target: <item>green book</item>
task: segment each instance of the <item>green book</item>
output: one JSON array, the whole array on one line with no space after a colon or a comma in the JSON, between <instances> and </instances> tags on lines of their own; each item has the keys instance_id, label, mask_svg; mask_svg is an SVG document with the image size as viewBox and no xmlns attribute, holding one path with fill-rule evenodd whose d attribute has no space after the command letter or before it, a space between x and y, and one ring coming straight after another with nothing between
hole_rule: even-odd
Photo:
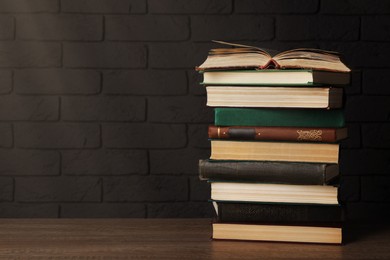
<instances>
[{"instance_id":1,"label":"green book","mask_svg":"<svg viewBox=\"0 0 390 260\"><path fill-rule=\"evenodd\" d=\"M253 108L215 108L215 126L274 126L297 127L325 127L336 128L345 126L345 122L343 110L339 109L331 110L303 109L275 109Z\"/></svg>"}]
</instances>

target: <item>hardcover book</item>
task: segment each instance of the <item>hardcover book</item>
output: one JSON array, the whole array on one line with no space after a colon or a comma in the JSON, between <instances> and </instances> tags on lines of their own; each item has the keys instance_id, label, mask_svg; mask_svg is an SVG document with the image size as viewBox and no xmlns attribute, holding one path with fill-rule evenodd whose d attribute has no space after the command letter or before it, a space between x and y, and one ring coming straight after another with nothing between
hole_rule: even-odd
<instances>
[{"instance_id":1,"label":"hardcover book","mask_svg":"<svg viewBox=\"0 0 390 260\"><path fill-rule=\"evenodd\" d=\"M279 203L300 203L315 204L329 204L338 205L337 191L337 187L328 185L329 186L319 185L296 185L276 184L229 182L211 182L211 199L217 201L244 202L256 202Z\"/></svg>"},{"instance_id":2,"label":"hardcover book","mask_svg":"<svg viewBox=\"0 0 390 260\"><path fill-rule=\"evenodd\" d=\"M350 84L350 75L347 73L342 73L325 71L296 69L297 70L282 70L269 69L265 70L243 70L209 71L203 72L203 85L272 85L276 86L287 85L317 85L321 84L342 85Z\"/></svg>"},{"instance_id":3,"label":"hardcover book","mask_svg":"<svg viewBox=\"0 0 390 260\"><path fill-rule=\"evenodd\" d=\"M298 108L340 108L342 105L342 100L343 90L340 88L315 88L293 87L249 87L227 86L209 86L206 87L207 95L207 106L216 107L253 107Z\"/></svg>"},{"instance_id":4,"label":"hardcover book","mask_svg":"<svg viewBox=\"0 0 390 260\"><path fill-rule=\"evenodd\" d=\"M296 242L313 243L317 243L342 244L342 227L316 226L300 226L288 224L282 225L247 224L231 223L213 223L212 226L213 230L212 239L237 240L262 241Z\"/></svg>"},{"instance_id":5,"label":"hardcover book","mask_svg":"<svg viewBox=\"0 0 390 260\"><path fill-rule=\"evenodd\" d=\"M199 160L199 175L201 180L226 181L241 181L285 184L308 185L321 185L330 184L339 174L339 168L338 164L308 163L277 162L263 161L230 161L208 160Z\"/></svg>"},{"instance_id":6,"label":"hardcover book","mask_svg":"<svg viewBox=\"0 0 390 260\"><path fill-rule=\"evenodd\" d=\"M208 137L211 139L219 139L242 140L274 140L283 141L306 142L319 142L332 143L347 138L347 128L319 128L297 127L262 127L254 126L250 127L244 126L216 126L210 125L208 128Z\"/></svg>"},{"instance_id":7,"label":"hardcover book","mask_svg":"<svg viewBox=\"0 0 390 260\"><path fill-rule=\"evenodd\" d=\"M276 142L246 141L235 141L217 140L211 140L211 154L210 159L217 160L238 160L261 161L274 161L297 162L326 163L338 163L339 151L339 144L317 143Z\"/></svg>"},{"instance_id":8,"label":"hardcover book","mask_svg":"<svg viewBox=\"0 0 390 260\"><path fill-rule=\"evenodd\" d=\"M288 222L297 223L306 223L325 222L340 223L344 221L344 216L342 208L340 205L327 205L305 204L277 203L241 203L213 201L213 203L217 217L217 222L226 222L257 223L261 222L270 224L275 223L284 223Z\"/></svg>"},{"instance_id":9,"label":"hardcover book","mask_svg":"<svg viewBox=\"0 0 390 260\"><path fill-rule=\"evenodd\" d=\"M336 52L307 48L294 49L286 51L273 55L269 51L256 47L247 45L237 44L219 41L213 41L230 47L211 49L207 58L204 63L196 68L198 70L223 69L241 69L245 68L262 69L272 68L283 69L297 68L302 69L311 69L331 71L349 73L350 69L344 65L340 58L340 55Z\"/></svg>"},{"instance_id":10,"label":"hardcover book","mask_svg":"<svg viewBox=\"0 0 390 260\"><path fill-rule=\"evenodd\" d=\"M345 122L343 110L339 109L330 110L320 109L287 109L265 108L214 108L215 116L215 120L214 124L217 126L278 126L299 127L334 128L340 128L345 126Z\"/></svg>"}]
</instances>

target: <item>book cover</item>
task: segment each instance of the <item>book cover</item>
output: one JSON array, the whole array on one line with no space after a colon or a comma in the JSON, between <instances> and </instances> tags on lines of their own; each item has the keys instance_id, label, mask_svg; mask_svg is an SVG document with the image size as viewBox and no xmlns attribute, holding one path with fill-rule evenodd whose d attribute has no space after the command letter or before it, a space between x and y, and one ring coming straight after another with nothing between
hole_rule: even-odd
<instances>
[{"instance_id":1,"label":"book cover","mask_svg":"<svg viewBox=\"0 0 390 260\"><path fill-rule=\"evenodd\" d=\"M320 128L298 127L266 127L254 126L250 127L246 126L218 126L210 125L208 128L208 137L211 139L246 140L258 140L283 141L306 142L317 142L332 143L347 138L347 128Z\"/></svg>"},{"instance_id":2,"label":"book cover","mask_svg":"<svg viewBox=\"0 0 390 260\"><path fill-rule=\"evenodd\" d=\"M330 110L316 109L283 109L261 108L214 108L215 116L215 126L270 126L311 127L340 128L345 126L345 122L343 110L339 109Z\"/></svg>"},{"instance_id":3,"label":"book cover","mask_svg":"<svg viewBox=\"0 0 390 260\"><path fill-rule=\"evenodd\" d=\"M269 183L307 185L322 185L331 183L339 174L339 168L338 164L310 163L277 162L261 161L231 161L199 160L199 175L201 180L226 181L243 181Z\"/></svg>"},{"instance_id":4,"label":"book cover","mask_svg":"<svg viewBox=\"0 0 390 260\"><path fill-rule=\"evenodd\" d=\"M339 205L327 205L305 204L277 203L237 203L214 201L213 202L217 216L217 222L234 222L257 223L262 222L271 224L272 223L295 222L293 223L324 222L331 222L335 223L344 221L344 213L342 207Z\"/></svg>"}]
</instances>

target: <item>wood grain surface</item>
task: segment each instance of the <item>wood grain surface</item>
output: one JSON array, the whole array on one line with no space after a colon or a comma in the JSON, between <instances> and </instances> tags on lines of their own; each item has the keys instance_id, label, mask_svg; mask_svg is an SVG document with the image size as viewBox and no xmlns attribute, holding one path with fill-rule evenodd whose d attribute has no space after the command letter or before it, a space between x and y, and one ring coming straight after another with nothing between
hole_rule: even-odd
<instances>
[{"instance_id":1,"label":"wood grain surface","mask_svg":"<svg viewBox=\"0 0 390 260\"><path fill-rule=\"evenodd\" d=\"M390 229L388 225L377 224L373 226L359 224L347 225L344 236L345 244L341 246L336 245L256 242L221 241L210 241L211 231L211 221L207 219L2 219L0 223L0 259L7 259L242 259L390 259Z\"/></svg>"}]
</instances>

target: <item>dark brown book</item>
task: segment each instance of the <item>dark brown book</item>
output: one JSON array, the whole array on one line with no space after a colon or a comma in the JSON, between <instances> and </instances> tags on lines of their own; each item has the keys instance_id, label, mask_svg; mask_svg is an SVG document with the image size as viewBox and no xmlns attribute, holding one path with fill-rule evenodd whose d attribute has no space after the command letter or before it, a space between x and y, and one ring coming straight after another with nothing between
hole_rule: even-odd
<instances>
[{"instance_id":1,"label":"dark brown book","mask_svg":"<svg viewBox=\"0 0 390 260\"><path fill-rule=\"evenodd\" d=\"M347 128L319 128L297 127L279 127L241 126L224 126L226 127L210 125L208 129L208 135L210 139L220 139L243 140L263 140L286 141L321 142L335 142L347 138Z\"/></svg>"}]
</instances>

